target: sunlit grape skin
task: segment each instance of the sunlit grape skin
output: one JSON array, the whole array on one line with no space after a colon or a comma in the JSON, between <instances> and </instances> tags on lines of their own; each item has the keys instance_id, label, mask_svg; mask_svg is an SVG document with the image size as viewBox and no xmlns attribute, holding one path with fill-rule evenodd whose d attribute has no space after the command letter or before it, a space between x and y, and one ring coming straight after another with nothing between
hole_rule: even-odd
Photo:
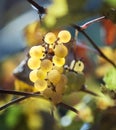
<instances>
[{"instance_id":1,"label":"sunlit grape skin","mask_svg":"<svg viewBox=\"0 0 116 130\"><path fill-rule=\"evenodd\" d=\"M71 36L70 32L66 30L63 30L59 32L58 35L58 36L60 43L67 43L71 40Z\"/></svg>"},{"instance_id":2,"label":"sunlit grape skin","mask_svg":"<svg viewBox=\"0 0 116 130\"><path fill-rule=\"evenodd\" d=\"M41 62L40 66L42 70L48 72L52 69L53 65L51 61L49 59L45 59Z\"/></svg>"},{"instance_id":3,"label":"sunlit grape skin","mask_svg":"<svg viewBox=\"0 0 116 130\"><path fill-rule=\"evenodd\" d=\"M35 90L42 92L43 91L47 88L47 81L39 79L34 83Z\"/></svg>"},{"instance_id":4,"label":"sunlit grape skin","mask_svg":"<svg viewBox=\"0 0 116 130\"><path fill-rule=\"evenodd\" d=\"M42 58L43 57L43 53L45 50L45 48L41 46L34 46L30 49L29 53L30 57Z\"/></svg>"},{"instance_id":5,"label":"sunlit grape skin","mask_svg":"<svg viewBox=\"0 0 116 130\"><path fill-rule=\"evenodd\" d=\"M29 79L33 82L34 82L38 79L37 75L37 71L39 70L36 69L32 71L29 73Z\"/></svg>"},{"instance_id":6,"label":"sunlit grape skin","mask_svg":"<svg viewBox=\"0 0 116 130\"><path fill-rule=\"evenodd\" d=\"M64 58L68 53L68 51L67 46L66 48L63 44L59 44L55 47L54 52L57 57Z\"/></svg>"},{"instance_id":7,"label":"sunlit grape skin","mask_svg":"<svg viewBox=\"0 0 116 130\"><path fill-rule=\"evenodd\" d=\"M54 64L59 67L63 66L65 63L65 58L60 58L56 56L53 56L53 60L52 58Z\"/></svg>"},{"instance_id":8,"label":"sunlit grape skin","mask_svg":"<svg viewBox=\"0 0 116 130\"><path fill-rule=\"evenodd\" d=\"M35 58L29 58L29 59L27 63L28 67L33 70L39 68L40 67L40 63L41 63L39 59L34 57Z\"/></svg>"},{"instance_id":9,"label":"sunlit grape skin","mask_svg":"<svg viewBox=\"0 0 116 130\"><path fill-rule=\"evenodd\" d=\"M48 80L54 84L58 83L59 79L60 81L61 74L56 70L51 70L48 74Z\"/></svg>"},{"instance_id":10,"label":"sunlit grape skin","mask_svg":"<svg viewBox=\"0 0 116 130\"><path fill-rule=\"evenodd\" d=\"M47 44L53 44L56 40L57 39L55 34L51 32L49 32L45 35L44 40Z\"/></svg>"}]
</instances>

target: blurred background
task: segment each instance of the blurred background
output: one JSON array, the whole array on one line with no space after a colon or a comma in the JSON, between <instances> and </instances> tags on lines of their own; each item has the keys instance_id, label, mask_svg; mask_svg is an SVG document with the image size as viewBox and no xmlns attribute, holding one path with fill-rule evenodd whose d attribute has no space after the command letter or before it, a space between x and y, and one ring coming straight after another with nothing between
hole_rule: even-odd
<instances>
[{"instance_id":1,"label":"blurred background","mask_svg":"<svg viewBox=\"0 0 116 130\"><path fill-rule=\"evenodd\" d=\"M17 68L17 67L26 57L29 48L32 46L42 42L41 35L50 30L54 30L57 28L65 28L69 30L74 37L74 29L68 26L69 24L73 22L79 25L81 25L88 21L108 13L107 12L112 8L116 9L116 1L114 0L63 0L52 0L35 0L38 4L48 9L48 13L45 18L44 22L46 29L44 30L39 24L39 28L36 33L35 28L39 22L39 16L37 10L34 9L27 0L1 0L0 3L0 67L0 88L13 90L15 89L20 91L24 90L28 91L32 91L30 86L24 82L25 78L28 79L27 71L22 70L21 66ZM92 96L81 93L81 94L73 94L68 97L64 101L70 105L75 106L79 103L86 108L88 114L90 118L87 120L81 119L81 120L71 113L61 108L55 109L55 121L50 113L51 103L42 99L30 99L25 101L17 105L12 106L5 110L0 112L0 129L3 130L42 130L66 130L70 129L77 130L86 130L94 128L94 130L115 130L116 126L114 120L116 117L115 109L113 108L109 111L103 111L95 105L96 101ZM88 41L83 35L79 33L78 36L78 40L76 41L77 47L74 48L75 54L78 58L83 57L85 64L86 82L91 90L100 92L100 83L104 83L102 79L105 73L111 66L99 58L94 48L90 45ZM100 22L96 22L86 29L86 31L88 34L106 54L108 56L115 62L116 56L116 25L111 21L102 21ZM15 97L10 95L0 94L0 105L3 105ZM18 76L22 76L23 81L16 78L13 76L14 69L17 73L20 72ZM62 8L65 8L65 3L68 8L68 13L62 15ZM115 11L111 17L116 22L116 13ZM110 122L106 121L105 117L109 118ZM93 114L90 112L91 106L92 108ZM96 116L96 112L101 113ZM81 104L83 101L85 104ZM92 122L94 117L94 123ZM109 122L109 125L105 125ZM97 121L100 119L101 122ZM50 12L54 12L53 14Z\"/></svg>"}]
</instances>

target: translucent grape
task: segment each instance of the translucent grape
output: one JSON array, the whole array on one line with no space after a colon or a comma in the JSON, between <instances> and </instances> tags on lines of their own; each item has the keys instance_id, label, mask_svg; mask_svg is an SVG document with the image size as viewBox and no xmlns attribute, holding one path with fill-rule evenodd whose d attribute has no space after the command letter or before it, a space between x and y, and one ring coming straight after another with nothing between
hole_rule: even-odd
<instances>
[{"instance_id":1,"label":"translucent grape","mask_svg":"<svg viewBox=\"0 0 116 130\"><path fill-rule=\"evenodd\" d=\"M41 63L40 59L33 57L34 58L29 58L28 62L27 63L28 67L33 70L34 69L36 69L40 67L40 63Z\"/></svg>"},{"instance_id":2,"label":"translucent grape","mask_svg":"<svg viewBox=\"0 0 116 130\"><path fill-rule=\"evenodd\" d=\"M29 54L32 58L33 57L42 58L45 50L45 48L39 45L40 46L34 46L30 49Z\"/></svg>"},{"instance_id":3,"label":"translucent grape","mask_svg":"<svg viewBox=\"0 0 116 130\"><path fill-rule=\"evenodd\" d=\"M54 84L57 84L59 81L61 77L61 74L56 70L51 70L48 74L48 80Z\"/></svg>"},{"instance_id":4,"label":"translucent grape","mask_svg":"<svg viewBox=\"0 0 116 130\"><path fill-rule=\"evenodd\" d=\"M78 72L82 72L84 69L84 63L83 62L79 60L79 61L76 62L74 67L74 71Z\"/></svg>"},{"instance_id":5,"label":"translucent grape","mask_svg":"<svg viewBox=\"0 0 116 130\"><path fill-rule=\"evenodd\" d=\"M37 69L32 71L29 73L29 79L33 82L34 82L38 79L37 74L38 69L37 71Z\"/></svg>"},{"instance_id":6,"label":"translucent grape","mask_svg":"<svg viewBox=\"0 0 116 130\"><path fill-rule=\"evenodd\" d=\"M59 67L54 65L53 68L54 69L58 70L59 73L63 73L64 69L63 67Z\"/></svg>"},{"instance_id":7,"label":"translucent grape","mask_svg":"<svg viewBox=\"0 0 116 130\"><path fill-rule=\"evenodd\" d=\"M61 58L65 57L68 53L68 51L67 47L62 44L59 44L55 47L54 52L56 56Z\"/></svg>"},{"instance_id":8,"label":"translucent grape","mask_svg":"<svg viewBox=\"0 0 116 130\"><path fill-rule=\"evenodd\" d=\"M47 88L47 81L45 80L38 79L34 84L35 90L38 91L42 92L43 91Z\"/></svg>"},{"instance_id":9,"label":"translucent grape","mask_svg":"<svg viewBox=\"0 0 116 130\"><path fill-rule=\"evenodd\" d=\"M58 35L58 36L60 43L66 43L70 41L71 40L71 36L70 32L66 30L63 30L59 32Z\"/></svg>"},{"instance_id":10,"label":"translucent grape","mask_svg":"<svg viewBox=\"0 0 116 130\"><path fill-rule=\"evenodd\" d=\"M51 61L47 59L45 59L41 62L40 66L42 70L48 72L52 69L53 65Z\"/></svg>"},{"instance_id":11,"label":"translucent grape","mask_svg":"<svg viewBox=\"0 0 116 130\"><path fill-rule=\"evenodd\" d=\"M47 75L47 73L41 69L40 68L37 72L37 77L40 79L45 79Z\"/></svg>"},{"instance_id":12,"label":"translucent grape","mask_svg":"<svg viewBox=\"0 0 116 130\"><path fill-rule=\"evenodd\" d=\"M62 101L62 95L56 92L53 92L52 96L51 97L52 102L56 105Z\"/></svg>"},{"instance_id":13,"label":"translucent grape","mask_svg":"<svg viewBox=\"0 0 116 130\"><path fill-rule=\"evenodd\" d=\"M65 63L65 58L60 58L56 56L53 56L53 60L52 58L54 64L56 64L54 65L60 67L63 66Z\"/></svg>"},{"instance_id":14,"label":"translucent grape","mask_svg":"<svg viewBox=\"0 0 116 130\"><path fill-rule=\"evenodd\" d=\"M44 40L45 42L49 44L53 44L56 40L57 39L55 34L51 32L50 32L46 34Z\"/></svg>"}]
</instances>

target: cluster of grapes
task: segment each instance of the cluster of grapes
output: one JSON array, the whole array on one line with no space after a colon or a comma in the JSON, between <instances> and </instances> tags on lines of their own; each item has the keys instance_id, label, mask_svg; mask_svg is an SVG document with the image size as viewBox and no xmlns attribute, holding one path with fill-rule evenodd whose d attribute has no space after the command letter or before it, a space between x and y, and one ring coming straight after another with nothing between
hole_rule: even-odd
<instances>
[{"instance_id":1,"label":"cluster of grapes","mask_svg":"<svg viewBox=\"0 0 116 130\"><path fill-rule=\"evenodd\" d=\"M33 46L29 51L29 56L30 56L27 63L28 66L31 70L29 77L30 81L32 81L34 85L35 90L41 92L43 96L51 100L55 104L61 102L63 93L64 93L66 82L67 84L67 78L63 72L64 72L65 57L66 57L68 53L68 49L67 48L64 44L69 42L71 40L71 36L70 32L66 30L63 30L59 32L57 38L56 35L54 33L50 32L45 35L43 44L37 46Z\"/></svg>"}]
</instances>

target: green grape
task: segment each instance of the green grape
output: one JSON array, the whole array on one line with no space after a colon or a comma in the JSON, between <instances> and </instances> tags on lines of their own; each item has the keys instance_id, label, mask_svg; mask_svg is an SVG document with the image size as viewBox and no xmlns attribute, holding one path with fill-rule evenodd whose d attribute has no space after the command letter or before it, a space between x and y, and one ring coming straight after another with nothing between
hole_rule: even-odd
<instances>
[{"instance_id":1,"label":"green grape","mask_svg":"<svg viewBox=\"0 0 116 130\"><path fill-rule=\"evenodd\" d=\"M54 84L57 84L59 81L61 77L61 74L56 70L51 70L48 74L48 80Z\"/></svg>"},{"instance_id":2,"label":"green grape","mask_svg":"<svg viewBox=\"0 0 116 130\"><path fill-rule=\"evenodd\" d=\"M65 86L67 83L67 77L63 74L62 74L60 79L58 83L56 84L55 89L57 93L62 94L63 94L65 90Z\"/></svg>"},{"instance_id":3,"label":"green grape","mask_svg":"<svg viewBox=\"0 0 116 130\"><path fill-rule=\"evenodd\" d=\"M44 54L45 48L40 45L38 46L34 46L30 49L29 54L33 59L33 57L42 58Z\"/></svg>"},{"instance_id":4,"label":"green grape","mask_svg":"<svg viewBox=\"0 0 116 130\"><path fill-rule=\"evenodd\" d=\"M45 59L41 62L40 66L42 70L48 72L52 69L53 65L53 64L49 59Z\"/></svg>"},{"instance_id":5,"label":"green grape","mask_svg":"<svg viewBox=\"0 0 116 130\"><path fill-rule=\"evenodd\" d=\"M44 40L47 44L53 44L56 40L57 39L55 34L51 32L50 32L46 34Z\"/></svg>"},{"instance_id":6,"label":"green grape","mask_svg":"<svg viewBox=\"0 0 116 130\"><path fill-rule=\"evenodd\" d=\"M33 70L34 69L38 69L40 67L40 63L41 63L40 59L34 57L32 58L33 57L29 58L28 62L27 63L28 67Z\"/></svg>"},{"instance_id":7,"label":"green grape","mask_svg":"<svg viewBox=\"0 0 116 130\"><path fill-rule=\"evenodd\" d=\"M71 40L71 36L70 32L66 30L63 30L58 33L59 42L62 43L67 43Z\"/></svg>"},{"instance_id":8,"label":"green grape","mask_svg":"<svg viewBox=\"0 0 116 130\"><path fill-rule=\"evenodd\" d=\"M47 87L47 82L48 81L39 79L34 83L35 91L40 91L40 92L44 91Z\"/></svg>"},{"instance_id":9,"label":"green grape","mask_svg":"<svg viewBox=\"0 0 116 130\"><path fill-rule=\"evenodd\" d=\"M47 73L41 69L40 68L37 72L37 76L38 78L44 80L42 79L46 79L47 75Z\"/></svg>"},{"instance_id":10,"label":"green grape","mask_svg":"<svg viewBox=\"0 0 116 130\"><path fill-rule=\"evenodd\" d=\"M66 81L68 81L67 84L68 86L65 91L66 94L73 92L79 91L85 83L85 77L83 73L77 73L70 71L66 72L65 75L66 75L68 80Z\"/></svg>"},{"instance_id":11,"label":"green grape","mask_svg":"<svg viewBox=\"0 0 116 130\"><path fill-rule=\"evenodd\" d=\"M54 69L59 71L59 73L63 73L64 69L63 67L59 67L54 65L53 68Z\"/></svg>"},{"instance_id":12,"label":"green grape","mask_svg":"<svg viewBox=\"0 0 116 130\"><path fill-rule=\"evenodd\" d=\"M59 44L55 46L54 52L56 56L61 58L65 57L68 53L68 51L67 47L62 44Z\"/></svg>"},{"instance_id":13,"label":"green grape","mask_svg":"<svg viewBox=\"0 0 116 130\"><path fill-rule=\"evenodd\" d=\"M34 70L29 73L29 77L30 81L34 82L38 79L37 75L37 71L39 70L36 69Z\"/></svg>"},{"instance_id":14,"label":"green grape","mask_svg":"<svg viewBox=\"0 0 116 130\"><path fill-rule=\"evenodd\" d=\"M55 55L54 55L52 59L54 64L56 65L54 66L62 67L65 63L65 58L60 58Z\"/></svg>"},{"instance_id":15,"label":"green grape","mask_svg":"<svg viewBox=\"0 0 116 130\"><path fill-rule=\"evenodd\" d=\"M78 72L82 72L84 69L84 63L83 62L79 60L79 61L76 62L74 67L74 71L80 73Z\"/></svg>"}]
</instances>

